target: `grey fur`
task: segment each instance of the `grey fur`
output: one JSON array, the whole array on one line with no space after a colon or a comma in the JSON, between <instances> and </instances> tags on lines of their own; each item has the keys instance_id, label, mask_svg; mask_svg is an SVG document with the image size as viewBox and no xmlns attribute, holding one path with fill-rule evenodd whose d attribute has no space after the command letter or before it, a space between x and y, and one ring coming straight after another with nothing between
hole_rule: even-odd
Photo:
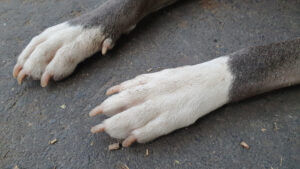
<instances>
[{"instance_id":1,"label":"grey fur","mask_svg":"<svg viewBox=\"0 0 300 169\"><path fill-rule=\"evenodd\" d=\"M299 38L295 40L272 44L264 46L259 46L241 50L230 55L230 61L229 63L234 79L230 92L230 101L236 101L255 95L272 90L299 83L300 66L299 51L300 40ZM106 38L111 38L114 44L121 34L126 33L138 23L142 18L151 13L177 1L178 0L107 0L104 4L92 11L86 14L74 19L68 22L72 25L82 25L85 29L99 27L104 33Z\"/></svg>"},{"instance_id":2,"label":"grey fur","mask_svg":"<svg viewBox=\"0 0 300 169\"><path fill-rule=\"evenodd\" d=\"M253 47L241 50L230 55L230 59L229 64L231 71L234 77L234 81L231 88L230 93L230 101L238 101L243 99L249 97L266 92L276 89L286 87L300 83L300 38L296 38L298 39L276 43L264 46Z\"/></svg>"},{"instance_id":3,"label":"grey fur","mask_svg":"<svg viewBox=\"0 0 300 169\"><path fill-rule=\"evenodd\" d=\"M155 11L173 3L178 0L107 0L106 2L94 10L68 22L72 25L82 25L86 28L92 28L101 26L103 30L106 37L111 39L115 42L119 38L121 34L126 33L139 22L142 18L151 13Z\"/></svg>"}]
</instances>

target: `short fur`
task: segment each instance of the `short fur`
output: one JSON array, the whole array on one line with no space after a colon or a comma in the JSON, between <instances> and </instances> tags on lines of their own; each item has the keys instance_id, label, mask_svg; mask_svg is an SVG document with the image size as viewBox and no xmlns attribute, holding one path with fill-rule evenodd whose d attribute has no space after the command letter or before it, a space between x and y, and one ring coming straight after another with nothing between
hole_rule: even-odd
<instances>
[{"instance_id":1,"label":"short fur","mask_svg":"<svg viewBox=\"0 0 300 169\"><path fill-rule=\"evenodd\" d=\"M237 101L259 94L270 91L276 89L293 85L300 83L300 38L297 39L283 42L269 44L269 45L253 47L241 50L230 55L230 60L229 64L233 75L235 77L230 92L230 101Z\"/></svg>"},{"instance_id":2,"label":"short fur","mask_svg":"<svg viewBox=\"0 0 300 169\"><path fill-rule=\"evenodd\" d=\"M129 146L135 141L144 143L183 127L190 125L204 115L230 102L239 100L276 89L300 83L300 37L298 39L261 46L247 48L226 56L220 57L210 61L196 65L163 70L159 72L141 75L137 77L110 88L107 93L110 97L90 112L90 116L101 114L111 116L103 122L92 128L93 133L106 131L111 137L125 139L122 146ZM96 52L101 50L104 55L114 44L121 35L132 30L139 21L147 15L176 1L177 0L109 0L95 10L72 20L49 28L39 35L35 37L21 53L14 69L14 76L21 83L26 76L41 80L41 86L46 87L50 79L59 80L70 75L78 64Z\"/></svg>"}]
</instances>

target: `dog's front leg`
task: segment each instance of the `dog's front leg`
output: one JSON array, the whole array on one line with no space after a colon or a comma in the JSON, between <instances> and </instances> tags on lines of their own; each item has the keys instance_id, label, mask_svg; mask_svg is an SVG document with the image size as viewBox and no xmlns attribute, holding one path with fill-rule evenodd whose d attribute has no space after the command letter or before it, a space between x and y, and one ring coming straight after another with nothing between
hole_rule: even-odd
<instances>
[{"instance_id":1,"label":"dog's front leg","mask_svg":"<svg viewBox=\"0 0 300 169\"><path fill-rule=\"evenodd\" d=\"M92 128L93 133L106 131L113 138L125 139L122 146L129 146L134 142L144 143L183 127L193 124L197 119L227 103L244 99L249 97L276 89L293 85L300 83L300 38L294 40L244 49L229 55L220 57L210 61L196 65L181 67L173 69L167 69L159 72L141 75L131 80L122 83L108 90L107 95L117 93L106 100L99 106L90 112L90 116L101 114L112 116L100 124Z\"/></svg>"},{"instance_id":2,"label":"dog's front leg","mask_svg":"<svg viewBox=\"0 0 300 169\"><path fill-rule=\"evenodd\" d=\"M59 80L71 74L79 63L95 53L101 50L103 55L104 54L113 47L120 35L133 29L138 22L145 16L175 1L173 0L108 0L96 9L86 14L79 17L47 29L37 36L33 38L26 48L22 52L19 56L12 75L17 79L20 84L26 76L36 79L41 80L41 84L44 88L51 78L55 80Z\"/></svg>"}]
</instances>

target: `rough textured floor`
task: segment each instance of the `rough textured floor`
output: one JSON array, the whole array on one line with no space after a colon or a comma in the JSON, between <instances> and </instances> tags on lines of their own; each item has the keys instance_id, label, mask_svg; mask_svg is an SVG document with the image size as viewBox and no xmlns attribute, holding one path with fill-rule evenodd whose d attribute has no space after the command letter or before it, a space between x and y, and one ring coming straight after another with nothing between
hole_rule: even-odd
<instances>
[{"instance_id":1,"label":"rough textured floor","mask_svg":"<svg viewBox=\"0 0 300 169\"><path fill-rule=\"evenodd\" d=\"M296 0L233 0L189 0L183 1L146 18L131 34L122 37L114 50L104 57L97 54L80 65L72 76L61 82L53 83L45 89L40 87L37 81L28 80L20 87L12 76L12 70L18 55L32 37L47 27L69 19L92 9L106 0L0 0L0 93L0 169L10 169L17 166L21 169L100 169L120 168L126 166L131 169L203 168L258 169L294 169L300 166L300 85L251 98L242 102L228 105L208 115L186 129L182 129L147 144L139 144L113 152L108 151L108 145L117 141L103 133L95 135L90 133L90 127L102 121L105 117L88 118L88 112L105 99L105 91L108 87L145 72L150 68L156 71L165 68L203 62L248 46L265 44L270 42L289 39L300 36L300 2ZM242 140L251 145L249 150L244 149L239 145ZM51 145L47 143L56 138L58 143ZM144 155L147 149L150 155Z\"/></svg>"}]
</instances>

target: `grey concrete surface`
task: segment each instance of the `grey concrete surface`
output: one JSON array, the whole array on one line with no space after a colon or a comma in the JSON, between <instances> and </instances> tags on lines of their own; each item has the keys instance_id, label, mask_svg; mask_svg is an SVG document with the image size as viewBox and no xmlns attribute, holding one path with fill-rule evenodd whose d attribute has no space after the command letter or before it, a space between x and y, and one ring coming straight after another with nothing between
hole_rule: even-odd
<instances>
[{"instance_id":1,"label":"grey concrete surface","mask_svg":"<svg viewBox=\"0 0 300 169\"><path fill-rule=\"evenodd\" d=\"M131 169L204 168L219 169L223 168L234 169L295 169L300 167L300 139L299 134L300 86L279 90L237 103L228 105L204 117L188 128L182 129L147 144L139 144L116 151L108 151L108 145L117 141L103 133L95 135L90 133L90 127L102 121L105 117L88 118L88 111L105 99L105 91L108 87L145 72L151 67L155 71L166 68L203 62L248 46L259 45L300 36L300 2L296 0L191 0L183 1L146 18L131 34L122 37L113 51L106 56L97 54L80 65L72 76L60 82L52 83L45 89L40 87L37 81L28 80L20 87L12 77L12 70L18 55L32 37L47 27L64 21L88 11L106 0L0 0L0 7L0 102L0 169L10 169L16 166L21 169L100 169L121 168L125 165ZM251 146L249 150L243 149L239 144L243 140ZM56 138L58 143L51 145L47 143ZM147 149L150 155L144 156ZM67 105L64 110L61 105Z\"/></svg>"}]
</instances>

